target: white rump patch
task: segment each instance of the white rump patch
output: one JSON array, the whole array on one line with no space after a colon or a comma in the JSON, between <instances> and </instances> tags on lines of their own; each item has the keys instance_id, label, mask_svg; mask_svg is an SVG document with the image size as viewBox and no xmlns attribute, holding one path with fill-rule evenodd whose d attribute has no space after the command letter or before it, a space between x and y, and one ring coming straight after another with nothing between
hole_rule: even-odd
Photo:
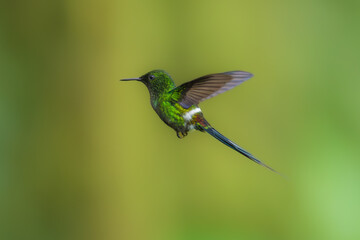
<instances>
[{"instance_id":1,"label":"white rump patch","mask_svg":"<svg viewBox=\"0 0 360 240\"><path fill-rule=\"evenodd\" d=\"M195 130L195 125L191 124L192 125L187 125L189 133L190 132L191 132Z\"/></svg>"},{"instance_id":2,"label":"white rump patch","mask_svg":"<svg viewBox=\"0 0 360 240\"><path fill-rule=\"evenodd\" d=\"M188 112L187 112L184 114L183 115L184 120L188 122L191 120L194 114L201 112L201 109L200 108L196 108L194 109L193 109Z\"/></svg>"}]
</instances>

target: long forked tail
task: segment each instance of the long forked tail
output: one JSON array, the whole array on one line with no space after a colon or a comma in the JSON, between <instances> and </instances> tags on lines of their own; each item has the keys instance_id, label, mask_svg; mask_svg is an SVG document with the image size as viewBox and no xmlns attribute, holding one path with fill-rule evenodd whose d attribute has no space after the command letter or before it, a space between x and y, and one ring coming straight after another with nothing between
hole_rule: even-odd
<instances>
[{"instance_id":1,"label":"long forked tail","mask_svg":"<svg viewBox=\"0 0 360 240\"><path fill-rule=\"evenodd\" d=\"M281 174L277 172L277 171L263 163L252 155L252 154L248 152L227 138L220 133L218 131L211 127L209 123L204 119L202 119L198 126L203 130L205 131L224 144L229 147L240 153L253 161L267 168L276 173L281 175Z\"/></svg>"}]
</instances>

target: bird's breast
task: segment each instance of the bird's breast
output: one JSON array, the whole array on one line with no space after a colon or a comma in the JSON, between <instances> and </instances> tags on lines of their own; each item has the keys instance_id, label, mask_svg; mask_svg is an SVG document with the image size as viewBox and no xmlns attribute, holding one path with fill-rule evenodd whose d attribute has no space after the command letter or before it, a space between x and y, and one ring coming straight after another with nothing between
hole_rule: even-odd
<instances>
[{"instance_id":1,"label":"bird's breast","mask_svg":"<svg viewBox=\"0 0 360 240\"><path fill-rule=\"evenodd\" d=\"M158 99L157 101L152 103L154 109L162 120L169 126L178 131L182 132L186 132L194 128L193 124L194 122L194 118L196 115L201 113L201 109L197 106L193 106L187 109L183 108L181 105L176 102L169 101Z\"/></svg>"}]
</instances>

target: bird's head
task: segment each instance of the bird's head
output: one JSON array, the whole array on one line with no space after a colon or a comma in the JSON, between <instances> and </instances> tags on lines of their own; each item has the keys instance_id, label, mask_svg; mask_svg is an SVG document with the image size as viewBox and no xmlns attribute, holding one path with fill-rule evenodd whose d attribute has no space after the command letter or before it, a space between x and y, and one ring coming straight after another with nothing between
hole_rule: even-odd
<instances>
[{"instance_id":1,"label":"bird's head","mask_svg":"<svg viewBox=\"0 0 360 240\"><path fill-rule=\"evenodd\" d=\"M138 78L135 78L123 79L120 81L139 81L144 83L148 88L150 92L155 92L160 93L163 91L169 91L174 85L173 81L169 74L167 73L163 70L154 70L145 74Z\"/></svg>"}]
</instances>

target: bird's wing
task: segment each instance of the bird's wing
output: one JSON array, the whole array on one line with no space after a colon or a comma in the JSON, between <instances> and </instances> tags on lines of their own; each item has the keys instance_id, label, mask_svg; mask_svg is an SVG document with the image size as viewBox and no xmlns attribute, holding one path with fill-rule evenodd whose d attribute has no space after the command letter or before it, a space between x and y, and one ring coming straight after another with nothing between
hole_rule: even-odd
<instances>
[{"instance_id":1,"label":"bird's wing","mask_svg":"<svg viewBox=\"0 0 360 240\"><path fill-rule=\"evenodd\" d=\"M211 74L201 77L189 82L183 84L174 89L169 93L176 99L182 107L187 108L191 107L192 105L196 105L205 100L213 97L226 91L231 89L252 77L253 75L250 73L242 71L233 71L221 73Z\"/></svg>"}]
</instances>

